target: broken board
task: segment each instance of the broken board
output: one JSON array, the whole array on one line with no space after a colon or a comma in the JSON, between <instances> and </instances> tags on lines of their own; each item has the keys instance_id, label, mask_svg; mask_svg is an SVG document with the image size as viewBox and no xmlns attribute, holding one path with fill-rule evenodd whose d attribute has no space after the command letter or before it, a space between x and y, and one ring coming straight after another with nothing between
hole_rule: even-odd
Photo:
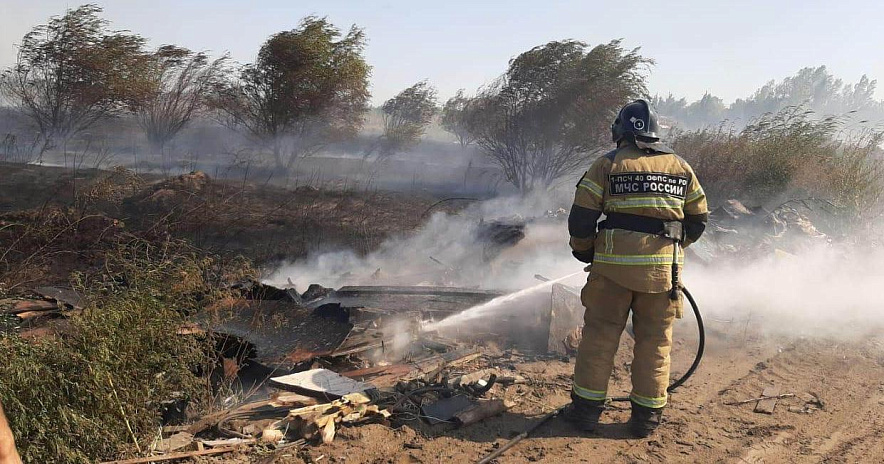
<instances>
[{"instance_id":1,"label":"broken board","mask_svg":"<svg viewBox=\"0 0 884 464\"><path fill-rule=\"evenodd\" d=\"M271 378L270 383L279 388L337 397L341 397L351 393L363 392L375 388L370 384L357 381L343 376L335 372L325 369L314 369L293 374Z\"/></svg>"},{"instance_id":2,"label":"broken board","mask_svg":"<svg viewBox=\"0 0 884 464\"><path fill-rule=\"evenodd\" d=\"M584 307L581 302L579 291L561 284L553 284L551 291L551 300L549 322L549 333L547 347L548 352L563 355L571 355L576 354L576 349L581 337L580 329L583 324Z\"/></svg>"},{"instance_id":3,"label":"broken board","mask_svg":"<svg viewBox=\"0 0 884 464\"><path fill-rule=\"evenodd\" d=\"M755 413L773 414L776 405L779 399L781 393L779 387L775 386L767 386L763 391L761 396L766 398L765 399L759 400L754 409Z\"/></svg>"}]
</instances>

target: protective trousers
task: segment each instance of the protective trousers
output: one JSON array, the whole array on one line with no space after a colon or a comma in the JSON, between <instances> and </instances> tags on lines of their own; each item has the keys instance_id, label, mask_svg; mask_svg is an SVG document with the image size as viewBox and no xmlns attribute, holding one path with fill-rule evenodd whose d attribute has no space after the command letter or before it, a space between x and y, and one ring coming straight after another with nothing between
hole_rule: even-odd
<instances>
[{"instance_id":1,"label":"protective trousers","mask_svg":"<svg viewBox=\"0 0 884 464\"><path fill-rule=\"evenodd\" d=\"M615 355L631 308L633 315L633 325L635 337L634 358L631 368L632 388L630 399L639 405L651 408L663 408L667 402L667 389L669 382L673 322L681 312L682 299L671 300L668 292L658 293L643 293L630 290L601 275L591 274L580 296L585 307L583 337L579 346L574 375L574 394L589 400L605 400Z\"/></svg>"}]
</instances>

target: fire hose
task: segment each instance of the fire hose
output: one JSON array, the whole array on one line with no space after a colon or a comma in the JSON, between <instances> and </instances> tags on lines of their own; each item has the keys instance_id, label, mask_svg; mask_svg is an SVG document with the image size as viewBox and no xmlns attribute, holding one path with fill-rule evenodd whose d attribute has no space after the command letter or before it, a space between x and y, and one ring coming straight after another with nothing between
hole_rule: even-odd
<instances>
[{"instance_id":1,"label":"fire hose","mask_svg":"<svg viewBox=\"0 0 884 464\"><path fill-rule=\"evenodd\" d=\"M667 392L670 393L685 383L694 373L699 366L703 356L705 348L705 330L702 317L696 302L689 290L682 286L681 290L691 306L698 326L698 345L695 357L691 365L685 373L673 382L667 387ZM567 406L567 404L543 416L540 420L499 448L479 461L478 464L488 464L527 437L541 426L564 411ZM629 401L629 397L612 397L610 401L620 402Z\"/></svg>"}]
</instances>

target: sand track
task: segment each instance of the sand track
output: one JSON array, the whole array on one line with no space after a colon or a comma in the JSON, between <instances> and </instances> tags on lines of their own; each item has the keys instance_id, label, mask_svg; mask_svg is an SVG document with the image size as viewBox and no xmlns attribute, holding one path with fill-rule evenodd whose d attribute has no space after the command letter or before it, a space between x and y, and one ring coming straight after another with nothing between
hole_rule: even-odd
<instances>
[{"instance_id":1,"label":"sand track","mask_svg":"<svg viewBox=\"0 0 884 464\"><path fill-rule=\"evenodd\" d=\"M692 380L672 396L664 428L649 440L630 439L623 424L629 416L628 404L616 403L605 415L597 435L582 436L558 418L502 457L499 463L646 462L807 463L884 462L884 368L884 351L879 339L871 338L856 342L810 339L765 338L750 334L745 341L741 333L731 338L725 333L711 337L708 353L700 370ZM463 430L430 429L416 422L396 429L373 425L343 430L341 439L332 444L308 449L307 459L321 458L327 462L392 463L419 463L474 462L522 430L543 412L568 402L566 387L574 364L555 361L518 363L517 369L536 384L508 389L505 395L520 404L502 416ZM754 403L733 406L724 403L757 397L765 386L773 384L796 397L781 399L772 415L753 413ZM611 394L627 391L630 341L624 337ZM685 369L695 343L688 337L675 345L673 370ZM291 456L279 462L302 462L303 457ZM821 409L813 394L823 401Z\"/></svg>"}]
</instances>

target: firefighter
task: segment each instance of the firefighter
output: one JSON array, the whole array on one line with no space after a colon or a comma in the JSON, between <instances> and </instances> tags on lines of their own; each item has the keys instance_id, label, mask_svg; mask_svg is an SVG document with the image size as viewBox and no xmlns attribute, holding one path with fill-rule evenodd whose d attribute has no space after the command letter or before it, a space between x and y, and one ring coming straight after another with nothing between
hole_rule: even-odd
<instances>
[{"instance_id":1,"label":"firefighter","mask_svg":"<svg viewBox=\"0 0 884 464\"><path fill-rule=\"evenodd\" d=\"M566 415L581 431L594 431L605 408L609 379L621 335L631 309L635 340L634 360L631 366L631 415L627 426L631 434L643 438L649 436L659 424L667 401L673 321L681 317L683 306L679 276L684 260L683 248L702 236L708 217L706 197L691 167L660 140L656 115L646 100L638 100L623 106L611 127L612 137L618 148L596 160L578 183L574 202L569 217L570 246L576 259L592 265L590 276L580 296L585 309L585 324L576 362L571 404Z\"/></svg>"}]
</instances>

